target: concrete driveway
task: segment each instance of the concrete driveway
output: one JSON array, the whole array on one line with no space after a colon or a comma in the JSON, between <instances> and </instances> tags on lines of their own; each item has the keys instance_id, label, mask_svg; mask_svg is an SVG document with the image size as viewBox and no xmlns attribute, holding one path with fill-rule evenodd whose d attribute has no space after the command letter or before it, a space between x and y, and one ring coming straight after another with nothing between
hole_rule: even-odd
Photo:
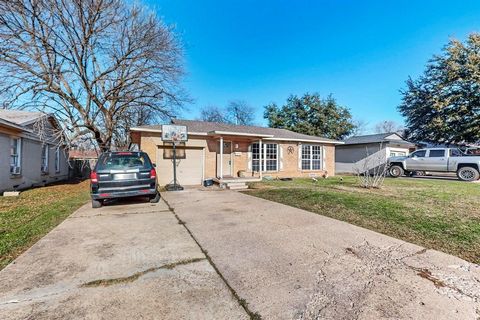
<instances>
[{"instance_id":1,"label":"concrete driveway","mask_svg":"<svg viewBox=\"0 0 480 320\"><path fill-rule=\"evenodd\" d=\"M237 297L246 301L246 307L250 314L257 313L264 319L477 319L480 315L480 267L455 257L436 251L430 250L339 221L298 209L232 191L212 191L190 190L164 194L170 206L212 261L216 268L235 292Z\"/></svg>"},{"instance_id":2,"label":"concrete driveway","mask_svg":"<svg viewBox=\"0 0 480 320\"><path fill-rule=\"evenodd\" d=\"M0 319L249 319L245 311L186 230L163 202L158 204L143 203L115 205L93 210L89 205L85 205L12 263L0 272Z\"/></svg>"}]
</instances>

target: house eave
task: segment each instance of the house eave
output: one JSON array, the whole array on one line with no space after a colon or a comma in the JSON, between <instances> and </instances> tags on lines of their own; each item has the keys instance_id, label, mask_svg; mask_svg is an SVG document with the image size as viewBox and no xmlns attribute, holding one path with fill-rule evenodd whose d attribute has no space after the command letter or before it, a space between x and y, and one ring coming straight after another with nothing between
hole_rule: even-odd
<instances>
[{"instance_id":1,"label":"house eave","mask_svg":"<svg viewBox=\"0 0 480 320\"><path fill-rule=\"evenodd\" d=\"M305 139L285 138L278 138L272 137L274 138L267 138L264 140L279 141L284 141L301 142L318 143L329 144L340 145L345 143L341 141L319 140L321 139Z\"/></svg>"},{"instance_id":2,"label":"house eave","mask_svg":"<svg viewBox=\"0 0 480 320\"><path fill-rule=\"evenodd\" d=\"M271 138L275 136L273 135L261 134L249 133L229 132L230 131L209 131L208 134L210 136L241 136L250 137L267 138Z\"/></svg>"}]
</instances>

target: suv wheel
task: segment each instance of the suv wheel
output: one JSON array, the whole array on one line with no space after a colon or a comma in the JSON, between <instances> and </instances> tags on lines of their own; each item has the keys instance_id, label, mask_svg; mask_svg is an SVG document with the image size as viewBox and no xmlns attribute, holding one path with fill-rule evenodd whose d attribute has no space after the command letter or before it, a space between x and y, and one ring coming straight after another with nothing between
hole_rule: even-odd
<instances>
[{"instance_id":1,"label":"suv wheel","mask_svg":"<svg viewBox=\"0 0 480 320\"><path fill-rule=\"evenodd\" d=\"M390 167L388 172L391 177L397 178L404 175L404 171L402 167L397 165L394 165Z\"/></svg>"},{"instance_id":2,"label":"suv wheel","mask_svg":"<svg viewBox=\"0 0 480 320\"><path fill-rule=\"evenodd\" d=\"M93 200L92 198L92 208L98 208L102 207L103 203L103 200Z\"/></svg>"},{"instance_id":3,"label":"suv wheel","mask_svg":"<svg viewBox=\"0 0 480 320\"><path fill-rule=\"evenodd\" d=\"M478 170L476 168L470 167L463 167L459 169L458 168L457 174L458 178L463 181L474 181L479 179L480 178L480 174Z\"/></svg>"},{"instance_id":4,"label":"suv wheel","mask_svg":"<svg viewBox=\"0 0 480 320\"><path fill-rule=\"evenodd\" d=\"M158 203L161 197L159 192L158 192L155 194L156 195L150 198L150 203Z\"/></svg>"}]
</instances>

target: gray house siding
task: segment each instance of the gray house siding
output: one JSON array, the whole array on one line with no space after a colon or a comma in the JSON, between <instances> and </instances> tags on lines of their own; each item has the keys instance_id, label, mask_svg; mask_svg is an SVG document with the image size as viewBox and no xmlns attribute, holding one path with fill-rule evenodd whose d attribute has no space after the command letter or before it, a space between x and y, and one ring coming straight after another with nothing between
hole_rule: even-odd
<instances>
[{"instance_id":1,"label":"gray house siding","mask_svg":"<svg viewBox=\"0 0 480 320\"><path fill-rule=\"evenodd\" d=\"M336 153L335 151L336 158L336 162L347 163L354 163L370 155L375 153L381 149L386 147L386 144L381 146L379 142L375 144L370 144L350 145L344 146L346 145L340 145L336 147Z\"/></svg>"},{"instance_id":2,"label":"gray house siding","mask_svg":"<svg viewBox=\"0 0 480 320\"><path fill-rule=\"evenodd\" d=\"M0 133L0 192L12 190L20 190L36 186L41 186L45 184L68 179L68 169L67 155L63 146L60 150L60 170L56 173L55 166L55 152L56 146L49 143L48 162L48 172L43 174L41 170L42 146L42 142L25 137L25 135L13 135ZM22 137L21 150L21 171L19 175L14 175L10 174L10 146L12 137Z\"/></svg>"}]
</instances>

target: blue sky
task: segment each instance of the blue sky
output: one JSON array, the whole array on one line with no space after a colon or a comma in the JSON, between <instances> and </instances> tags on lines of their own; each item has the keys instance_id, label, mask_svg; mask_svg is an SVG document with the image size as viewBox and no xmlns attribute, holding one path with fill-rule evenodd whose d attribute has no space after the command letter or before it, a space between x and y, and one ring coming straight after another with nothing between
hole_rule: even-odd
<instances>
[{"instance_id":1,"label":"blue sky","mask_svg":"<svg viewBox=\"0 0 480 320\"><path fill-rule=\"evenodd\" d=\"M184 84L193 101L182 114L185 119L198 117L198 110L205 105L225 106L230 100L241 99L246 101L256 109L256 123L266 125L263 115L263 107L273 101L282 105L290 94L301 95L306 92L318 92L323 96L332 93L339 103L349 108L354 118L367 121L371 127L376 123L383 120L404 121L396 109L401 100L400 90L409 76L416 77L423 71L425 64L432 55L439 52L451 37L463 39L471 32L480 31L480 1L423 1L307 1L303 0L279 1L261 1L245 0L241 1L145 0L146 4L155 10L169 24L174 24L185 46L185 64L187 73Z\"/></svg>"}]
</instances>

